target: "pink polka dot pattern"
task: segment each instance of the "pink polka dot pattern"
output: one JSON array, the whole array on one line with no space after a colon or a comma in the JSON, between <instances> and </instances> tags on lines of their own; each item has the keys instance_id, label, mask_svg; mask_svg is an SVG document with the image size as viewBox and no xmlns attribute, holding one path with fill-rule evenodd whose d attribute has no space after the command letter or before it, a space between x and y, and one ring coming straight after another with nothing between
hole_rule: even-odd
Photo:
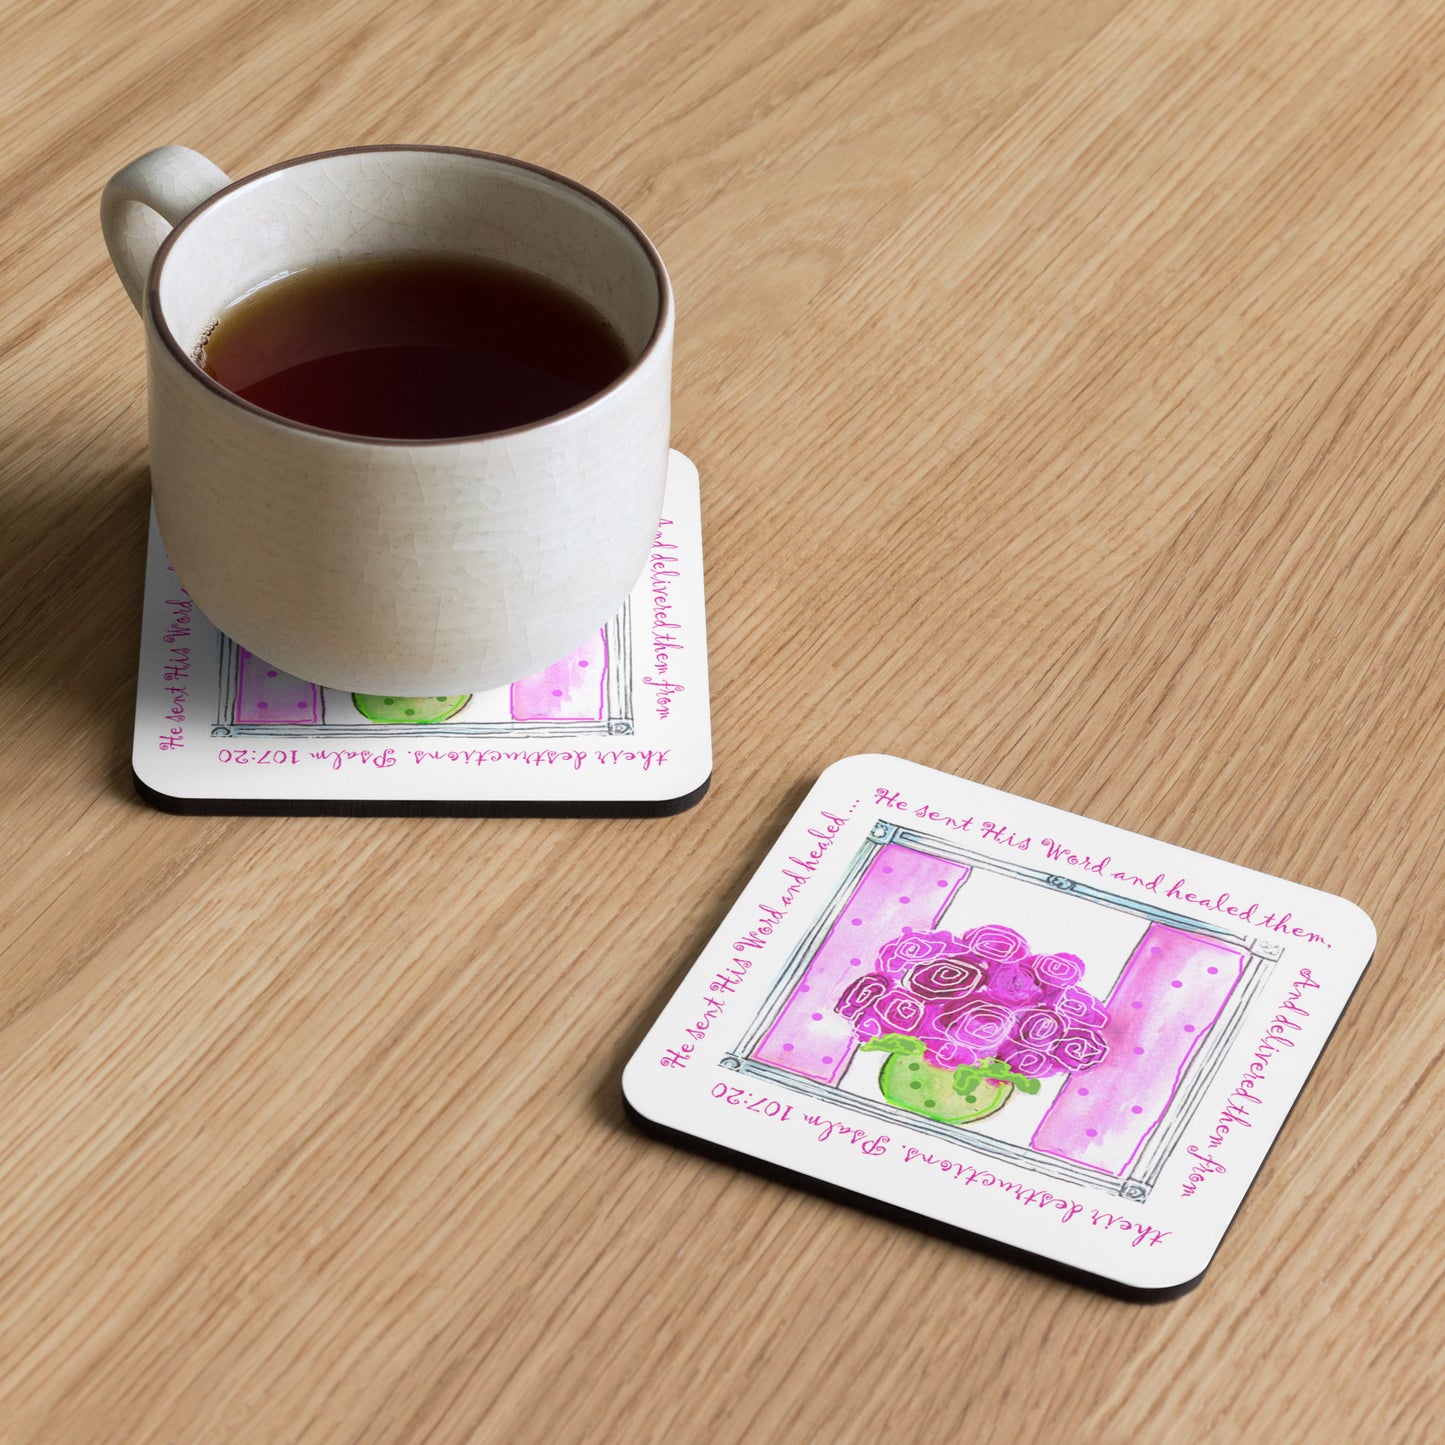
<instances>
[{"instance_id":1,"label":"pink polka dot pattern","mask_svg":"<svg viewBox=\"0 0 1445 1445\"><path fill-rule=\"evenodd\" d=\"M605 634L599 630L582 648L539 673L513 684L510 690L510 713L516 721L600 721L605 715L605 692L607 657Z\"/></svg>"},{"instance_id":2,"label":"pink polka dot pattern","mask_svg":"<svg viewBox=\"0 0 1445 1445\"><path fill-rule=\"evenodd\" d=\"M843 904L837 920L815 952L802 979L810 992L795 988L750 1056L819 1082L834 1083L842 1076L859 1043L851 1021L834 1007L851 986L869 983L869 970L884 944L902 937L907 930L925 935L935 928L938 915L949 903L953 890L970 874L968 866L921 853L900 844L889 844L880 849ZM909 1005L897 1002L888 1007L889 1017L902 1017ZM950 886L946 889L935 887L940 879ZM880 998L889 990L883 988L874 996Z\"/></svg>"},{"instance_id":3,"label":"pink polka dot pattern","mask_svg":"<svg viewBox=\"0 0 1445 1445\"><path fill-rule=\"evenodd\" d=\"M322 693L317 686L275 669L243 648L237 647L236 696L233 715L235 723L243 725L265 725L278 730L295 726L314 725L324 720Z\"/></svg>"},{"instance_id":4,"label":"pink polka dot pattern","mask_svg":"<svg viewBox=\"0 0 1445 1445\"><path fill-rule=\"evenodd\" d=\"M1100 1030L1109 1050L1107 1057L1089 1070L1087 1099L1072 1090L1063 1091L1045 1113L1032 1137L1032 1148L1118 1177L1125 1175L1141 1147L1169 1109L1190 1060L1241 978L1247 957L1242 949L1162 924L1150 925L1129 959L1105 1007L1109 1022Z\"/></svg>"}]
</instances>

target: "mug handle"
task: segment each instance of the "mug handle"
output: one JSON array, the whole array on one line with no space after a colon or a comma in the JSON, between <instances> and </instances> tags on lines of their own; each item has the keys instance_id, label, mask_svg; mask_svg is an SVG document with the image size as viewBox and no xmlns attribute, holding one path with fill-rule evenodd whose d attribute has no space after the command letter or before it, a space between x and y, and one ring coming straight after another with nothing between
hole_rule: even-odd
<instances>
[{"instance_id":1,"label":"mug handle","mask_svg":"<svg viewBox=\"0 0 1445 1445\"><path fill-rule=\"evenodd\" d=\"M231 183L229 177L205 157L183 146L167 145L142 155L111 177L101 197L101 223L106 245L117 273L137 311L143 311L144 289L153 258L170 230L207 198Z\"/></svg>"}]
</instances>

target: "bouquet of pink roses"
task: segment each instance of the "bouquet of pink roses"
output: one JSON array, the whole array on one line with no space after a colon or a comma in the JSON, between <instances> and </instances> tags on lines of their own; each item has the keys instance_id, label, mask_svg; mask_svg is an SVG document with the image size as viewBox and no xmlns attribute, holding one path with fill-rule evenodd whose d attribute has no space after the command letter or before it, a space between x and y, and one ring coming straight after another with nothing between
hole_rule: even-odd
<instances>
[{"instance_id":1,"label":"bouquet of pink roses","mask_svg":"<svg viewBox=\"0 0 1445 1445\"><path fill-rule=\"evenodd\" d=\"M1108 1019L1101 1002L1081 986L1084 963L1072 953L1032 954L1022 934L1003 925L982 925L957 936L946 930L904 933L881 947L873 971L855 980L839 998L835 1009L850 1021L863 1050L888 1053L879 1081L888 1101L944 1122L961 1123L981 1118L1001 1107L1014 1089L1037 1094L1042 1078L1093 1069L1109 1051L1101 1032Z\"/></svg>"}]
</instances>

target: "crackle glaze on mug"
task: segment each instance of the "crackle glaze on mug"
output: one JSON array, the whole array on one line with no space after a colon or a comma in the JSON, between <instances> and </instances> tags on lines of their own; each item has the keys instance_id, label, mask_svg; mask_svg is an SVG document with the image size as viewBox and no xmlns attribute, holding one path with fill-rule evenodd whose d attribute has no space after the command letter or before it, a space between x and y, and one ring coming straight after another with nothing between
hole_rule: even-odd
<instances>
[{"instance_id":1,"label":"crackle glaze on mug","mask_svg":"<svg viewBox=\"0 0 1445 1445\"><path fill-rule=\"evenodd\" d=\"M169 146L142 157L111 180L102 202L103 225L117 272L144 315L148 361L151 476L157 517L170 559L186 589L219 629L281 669L318 683L362 693L424 695L482 691L533 673L572 650L616 613L638 579L659 519L668 461L673 316L669 282L656 252L635 225L608 202L561 176L499 156L435 147L379 147L333 152L287 162L234 184L195 152ZM570 411L521 428L476 437L418 442L353 437L286 420L239 399L205 374L193 358L224 307L281 274L340 260L405 254L480 257L530 267L587 299L620 333L633 363L616 382Z\"/></svg>"}]
</instances>

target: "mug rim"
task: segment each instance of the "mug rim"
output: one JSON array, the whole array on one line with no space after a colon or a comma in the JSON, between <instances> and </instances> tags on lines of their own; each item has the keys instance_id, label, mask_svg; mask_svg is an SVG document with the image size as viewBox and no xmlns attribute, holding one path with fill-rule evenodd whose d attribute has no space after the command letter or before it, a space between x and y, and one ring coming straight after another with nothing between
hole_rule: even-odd
<instances>
[{"instance_id":1,"label":"mug rim","mask_svg":"<svg viewBox=\"0 0 1445 1445\"><path fill-rule=\"evenodd\" d=\"M338 148L286 159L228 183L186 214L168 233L153 258L145 286L146 314L162 344L190 375L218 397L269 422L304 433L362 445L408 447L453 445L530 433L585 412L624 386L654 353L672 322L673 302L669 277L655 246L632 218L613 202L582 183L540 165L497 153L444 145L393 143ZM420 438L380 437L331 429L301 422L256 405L228 389L208 374L180 345L164 317L159 298L160 272L179 238L203 212L240 189L292 167L343 156L398 152L451 154L486 161L533 174L575 192L619 221L638 245L652 269L658 292L658 315L652 333L635 359L611 382L572 407L512 428L444 437Z\"/></svg>"}]
</instances>

